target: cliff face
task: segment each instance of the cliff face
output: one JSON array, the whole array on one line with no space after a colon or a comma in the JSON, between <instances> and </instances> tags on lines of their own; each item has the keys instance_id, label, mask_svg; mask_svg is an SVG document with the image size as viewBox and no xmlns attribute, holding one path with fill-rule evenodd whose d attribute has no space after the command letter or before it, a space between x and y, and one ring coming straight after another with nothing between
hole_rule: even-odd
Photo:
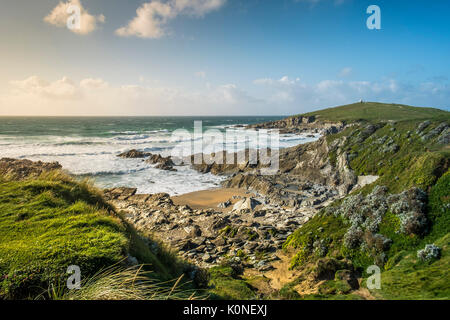
<instances>
[{"instance_id":1,"label":"cliff face","mask_svg":"<svg viewBox=\"0 0 450 320\"><path fill-rule=\"evenodd\" d=\"M280 120L257 124L247 126L248 129L276 129L280 130L280 133L296 133L312 131L317 132L325 132L334 133L339 131L344 127L344 123L340 121L325 121L319 120L316 116L293 116Z\"/></svg>"}]
</instances>

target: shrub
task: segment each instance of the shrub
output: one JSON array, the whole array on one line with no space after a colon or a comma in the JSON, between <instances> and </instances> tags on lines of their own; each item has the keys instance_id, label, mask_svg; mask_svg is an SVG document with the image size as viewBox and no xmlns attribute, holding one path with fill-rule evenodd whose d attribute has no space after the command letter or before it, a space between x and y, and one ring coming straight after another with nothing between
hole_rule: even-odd
<instances>
[{"instance_id":1,"label":"shrub","mask_svg":"<svg viewBox=\"0 0 450 320\"><path fill-rule=\"evenodd\" d=\"M361 243L362 239L363 232L361 228L355 225L352 225L348 230L344 237L344 245L350 249L354 249L359 247Z\"/></svg>"},{"instance_id":2,"label":"shrub","mask_svg":"<svg viewBox=\"0 0 450 320\"><path fill-rule=\"evenodd\" d=\"M415 234L420 235L426 233L428 224L428 221L425 214L425 210L427 197L425 192L418 188L412 188L399 194L393 195L388 197L387 202L390 203L390 209L394 214L398 215L401 223L400 227L402 232L408 235Z\"/></svg>"},{"instance_id":3,"label":"shrub","mask_svg":"<svg viewBox=\"0 0 450 320\"><path fill-rule=\"evenodd\" d=\"M425 261L429 261L437 259L439 259L441 254L441 248L440 248L433 244L427 244L424 249L418 250L417 252L417 256L420 260Z\"/></svg>"},{"instance_id":4,"label":"shrub","mask_svg":"<svg viewBox=\"0 0 450 320\"><path fill-rule=\"evenodd\" d=\"M323 239L319 240L316 240L313 244L313 250L316 256L320 257L324 257L327 253L328 251L328 247L325 240Z\"/></svg>"}]
</instances>

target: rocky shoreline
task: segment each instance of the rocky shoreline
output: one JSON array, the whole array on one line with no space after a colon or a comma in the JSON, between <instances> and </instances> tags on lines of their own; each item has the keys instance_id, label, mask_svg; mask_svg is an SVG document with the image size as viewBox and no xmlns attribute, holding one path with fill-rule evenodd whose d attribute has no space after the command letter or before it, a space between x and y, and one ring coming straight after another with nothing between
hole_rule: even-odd
<instances>
[{"instance_id":1,"label":"rocky shoreline","mask_svg":"<svg viewBox=\"0 0 450 320\"><path fill-rule=\"evenodd\" d=\"M153 233L164 242L177 249L182 257L200 267L210 267L219 264L225 260L241 264L245 267L265 271L272 269L270 262L278 259L276 253L280 249L288 236L311 218L320 210L338 198L345 196L355 186L359 187L367 180L356 177L349 168L346 153L342 153L335 164L330 163L328 155L331 148L339 148L339 145L328 146L326 134L338 132L346 127L343 123L323 123L312 117L298 117L252 126L250 128L259 129L281 128L284 133L314 132L324 135L317 141L280 150L280 167L277 175L262 175L261 171L265 166L260 163L250 164L248 160L249 150L242 151L247 162L237 164L220 164L205 162L191 166L199 172L227 176L222 187L239 189L247 191L246 196L234 196L215 207L204 209L194 209L186 205L176 205L168 194L136 194L136 188L116 188L105 190L105 197L125 213L125 218L140 230ZM171 158L142 153L136 150L131 150L119 156L126 158L145 158L152 163L156 163L166 170L174 170L174 163ZM238 155L224 152L223 157L234 157ZM203 160L212 155L202 155Z\"/></svg>"},{"instance_id":2,"label":"rocky shoreline","mask_svg":"<svg viewBox=\"0 0 450 320\"><path fill-rule=\"evenodd\" d=\"M177 249L181 256L200 267L209 267L219 264L225 259L231 259L236 262L244 263L246 267L253 267L262 271L270 269L269 262L277 259L275 252L280 249L289 234L311 218L317 211L320 206L313 206L300 209L286 208L266 204L263 196L250 193L247 197L235 196L215 208L205 209L193 209L186 205L176 205L168 194L136 194L136 188L113 188L104 191L105 197L119 209L123 210L125 219L132 224L139 230L152 233L164 242Z\"/></svg>"}]
</instances>

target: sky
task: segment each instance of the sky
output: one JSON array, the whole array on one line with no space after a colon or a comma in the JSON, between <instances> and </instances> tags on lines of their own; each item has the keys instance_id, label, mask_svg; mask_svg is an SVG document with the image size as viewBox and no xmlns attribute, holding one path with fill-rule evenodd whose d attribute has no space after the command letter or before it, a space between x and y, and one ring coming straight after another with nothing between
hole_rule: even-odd
<instances>
[{"instance_id":1,"label":"sky","mask_svg":"<svg viewBox=\"0 0 450 320\"><path fill-rule=\"evenodd\" d=\"M301 113L363 100L433 107L450 110L450 1L360 0L54 0L2 0L0 14L0 115L100 115L110 116L133 115L285 115ZM366 21L372 15L366 11L371 4L380 7L381 29L368 29ZM69 7L80 9L80 26L73 25L75 11L66 12Z\"/></svg>"}]
</instances>

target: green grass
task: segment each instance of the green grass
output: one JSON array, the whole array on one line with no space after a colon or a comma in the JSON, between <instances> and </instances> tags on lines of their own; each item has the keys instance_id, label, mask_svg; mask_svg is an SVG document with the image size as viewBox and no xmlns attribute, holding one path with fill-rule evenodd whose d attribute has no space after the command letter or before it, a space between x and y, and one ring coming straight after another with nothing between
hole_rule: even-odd
<instances>
[{"instance_id":1,"label":"green grass","mask_svg":"<svg viewBox=\"0 0 450 320\"><path fill-rule=\"evenodd\" d=\"M432 262L422 262L417 259L415 250L408 252L402 252L401 256L397 257L397 262L392 265L389 270L382 273L381 278L381 290L371 290L375 296L386 299L450 299L450 234L446 235L434 243L442 248L442 255L440 259Z\"/></svg>"},{"instance_id":2,"label":"green grass","mask_svg":"<svg viewBox=\"0 0 450 320\"><path fill-rule=\"evenodd\" d=\"M252 289L246 281L240 277L237 273L232 267L227 265L212 267L209 271L210 278L209 285L210 289L208 291L211 295L211 299L241 300L245 300L254 299L256 296Z\"/></svg>"},{"instance_id":3,"label":"green grass","mask_svg":"<svg viewBox=\"0 0 450 320\"><path fill-rule=\"evenodd\" d=\"M161 246L158 253L153 253L143 240L143 236L138 234L130 225L126 224L114 210L103 199L99 191L86 182L78 182L60 173L56 172L32 179L17 181L0 176L0 298L33 298L44 290L59 283L64 283L68 276L66 272L68 265L79 265L83 277L88 277L107 267L120 263L130 254L135 255L141 263L152 264L148 268L154 271L154 276L162 280L172 279L179 276L180 266L173 255Z\"/></svg>"},{"instance_id":4,"label":"green grass","mask_svg":"<svg viewBox=\"0 0 450 320\"><path fill-rule=\"evenodd\" d=\"M373 102L366 102L362 103L356 103L302 114L306 116L318 116L321 120L334 121L342 121L351 122L360 120L373 121L386 121L391 120L398 121L427 119L449 119L450 113L441 109L416 107L396 104L388 104Z\"/></svg>"},{"instance_id":5,"label":"green grass","mask_svg":"<svg viewBox=\"0 0 450 320\"><path fill-rule=\"evenodd\" d=\"M304 280L301 276L293 281L283 286L274 296L275 298L285 300L359 300L363 299L360 296L350 293L351 289L348 285L342 281L336 280L329 280L324 282L319 288L319 293L313 294L307 294L301 295L296 291L294 287Z\"/></svg>"},{"instance_id":6,"label":"green grass","mask_svg":"<svg viewBox=\"0 0 450 320\"><path fill-rule=\"evenodd\" d=\"M328 251L327 255L335 255L339 250L341 242L346 230L346 226L342 220L333 216L322 214L317 215L302 227L289 236L283 245L284 250L294 249L297 252L292 259L290 267L295 268L299 267L306 262L311 262L321 258L315 255L312 248L314 241L322 239L324 240L328 247Z\"/></svg>"}]
</instances>

